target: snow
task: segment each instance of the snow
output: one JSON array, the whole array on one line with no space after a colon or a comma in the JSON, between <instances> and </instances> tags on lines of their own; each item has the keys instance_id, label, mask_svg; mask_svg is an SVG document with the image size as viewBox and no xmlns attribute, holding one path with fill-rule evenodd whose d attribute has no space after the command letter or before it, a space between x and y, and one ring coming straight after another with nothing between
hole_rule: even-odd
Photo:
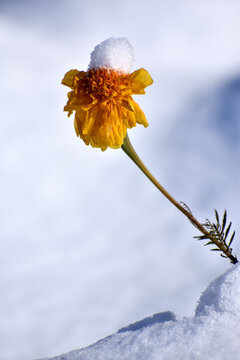
<instances>
[{"instance_id":1,"label":"snow","mask_svg":"<svg viewBox=\"0 0 240 360\"><path fill-rule=\"evenodd\" d=\"M240 345L240 265L236 265L227 271L210 284L200 298L196 310L195 317L187 318L177 321L171 312L160 313L144 319L119 330L117 333L102 340L84 349L72 351L66 354L51 358L51 360L154 360L191 360L199 359L210 360L230 360L239 359Z\"/></svg>"},{"instance_id":2,"label":"snow","mask_svg":"<svg viewBox=\"0 0 240 360\"><path fill-rule=\"evenodd\" d=\"M91 60L89 65L89 69L107 68L112 69L118 72L123 73L129 73L131 69L134 59L134 54L132 45L129 43L128 39L123 37L121 38L116 38L112 37L106 40L105 40L95 47L91 54Z\"/></svg>"},{"instance_id":3,"label":"snow","mask_svg":"<svg viewBox=\"0 0 240 360\"><path fill-rule=\"evenodd\" d=\"M202 295L199 301L199 303L196 309L196 316L204 315L212 309L217 312L231 312L237 315L240 311L240 268L238 265L237 267L229 270L214 281L210 284L206 290Z\"/></svg>"}]
</instances>

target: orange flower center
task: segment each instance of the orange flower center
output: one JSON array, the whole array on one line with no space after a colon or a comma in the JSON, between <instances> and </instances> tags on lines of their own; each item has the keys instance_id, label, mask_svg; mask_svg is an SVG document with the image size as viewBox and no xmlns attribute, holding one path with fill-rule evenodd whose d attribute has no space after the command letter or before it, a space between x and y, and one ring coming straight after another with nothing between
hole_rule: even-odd
<instances>
[{"instance_id":1,"label":"orange flower center","mask_svg":"<svg viewBox=\"0 0 240 360\"><path fill-rule=\"evenodd\" d=\"M101 68L96 70L89 70L84 78L78 84L77 88L77 92L83 92L89 95L92 99L96 99L101 101L112 100L116 97L121 97L130 94L129 83L129 75L120 74L111 69L105 69Z\"/></svg>"}]
</instances>

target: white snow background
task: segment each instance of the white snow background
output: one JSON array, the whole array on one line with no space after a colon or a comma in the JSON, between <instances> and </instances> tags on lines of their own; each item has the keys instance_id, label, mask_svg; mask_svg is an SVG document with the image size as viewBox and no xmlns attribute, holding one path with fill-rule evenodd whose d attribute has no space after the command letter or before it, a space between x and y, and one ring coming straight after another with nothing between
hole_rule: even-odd
<instances>
[{"instance_id":1,"label":"white snow background","mask_svg":"<svg viewBox=\"0 0 240 360\"><path fill-rule=\"evenodd\" d=\"M72 118L68 119L62 109L66 102L67 88L60 84L64 74L71 69L86 70L90 59L90 53L97 44L110 36L127 37L134 48L136 60L132 69L147 68L155 83L146 89L146 95L135 97L146 115L150 126L146 129L139 127L128 132L135 148L150 170L177 200L186 202L199 220L213 219L215 207L222 214L225 207L237 233L234 246L235 252L239 254L239 186L240 178L239 161L240 149L239 134L240 62L239 23L240 3L236 1L206 0L196 3L189 0L179 1L88 1L0 1L0 67L1 71L0 94L1 116L0 201L0 360L25 360L52 356L89 345L127 325L157 313L173 311L179 320L183 316L193 316L198 297L210 282L229 267L229 262L206 248L192 237L198 232L151 184L121 150L109 150L105 152L87 147L75 136Z\"/></svg>"}]
</instances>

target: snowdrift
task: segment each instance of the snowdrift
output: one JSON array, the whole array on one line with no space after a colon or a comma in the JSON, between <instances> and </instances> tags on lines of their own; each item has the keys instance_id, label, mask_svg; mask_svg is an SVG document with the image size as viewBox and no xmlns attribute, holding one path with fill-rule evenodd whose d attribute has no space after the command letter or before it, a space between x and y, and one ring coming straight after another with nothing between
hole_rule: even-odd
<instances>
[{"instance_id":1,"label":"snowdrift","mask_svg":"<svg viewBox=\"0 0 240 360\"><path fill-rule=\"evenodd\" d=\"M88 347L48 359L49 360L148 360L205 359L218 360L223 359L236 360L240 358L240 266L236 265L230 269L210 284L200 298L195 311L195 316L191 318L187 318L177 321L175 315L171 312L163 312L144 319L119 330L118 332Z\"/></svg>"}]
</instances>

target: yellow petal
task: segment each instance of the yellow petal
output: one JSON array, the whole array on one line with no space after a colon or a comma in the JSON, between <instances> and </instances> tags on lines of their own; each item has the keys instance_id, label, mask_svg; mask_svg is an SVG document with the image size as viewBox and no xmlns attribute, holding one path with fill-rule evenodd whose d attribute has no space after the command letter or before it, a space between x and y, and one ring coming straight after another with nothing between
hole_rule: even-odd
<instances>
[{"instance_id":1,"label":"yellow petal","mask_svg":"<svg viewBox=\"0 0 240 360\"><path fill-rule=\"evenodd\" d=\"M71 88L73 88L74 80L75 76L79 73L79 71L75 69L76 70L71 70L66 73L62 81L62 84L67 86Z\"/></svg>"},{"instance_id":2,"label":"yellow petal","mask_svg":"<svg viewBox=\"0 0 240 360\"><path fill-rule=\"evenodd\" d=\"M97 104L97 100L95 98L94 100L90 98L89 99L85 98L83 105L80 107L84 110L87 111L89 110Z\"/></svg>"},{"instance_id":3,"label":"yellow petal","mask_svg":"<svg viewBox=\"0 0 240 360\"><path fill-rule=\"evenodd\" d=\"M85 135L89 134L90 133L95 121L97 118L98 109L96 106L89 111L87 111L85 121L82 130L82 134Z\"/></svg>"},{"instance_id":4,"label":"yellow petal","mask_svg":"<svg viewBox=\"0 0 240 360\"><path fill-rule=\"evenodd\" d=\"M95 143L97 143L99 148L105 147L105 146L113 148L120 148L123 142L123 137L126 133L126 126L118 110L118 107L113 104L109 104L103 112L102 110L99 124L96 128L96 132Z\"/></svg>"},{"instance_id":5,"label":"yellow petal","mask_svg":"<svg viewBox=\"0 0 240 360\"><path fill-rule=\"evenodd\" d=\"M119 115L122 119L124 124L126 124L128 128L131 128L136 126L136 122L135 111L130 111L123 107L119 110Z\"/></svg>"},{"instance_id":6,"label":"yellow petal","mask_svg":"<svg viewBox=\"0 0 240 360\"><path fill-rule=\"evenodd\" d=\"M77 136L81 135L84 122L85 122L86 116L86 112L81 109L80 109L76 111L75 115L75 119L74 126L75 124L75 129Z\"/></svg>"},{"instance_id":7,"label":"yellow petal","mask_svg":"<svg viewBox=\"0 0 240 360\"><path fill-rule=\"evenodd\" d=\"M145 115L137 103L133 100L132 101L133 107L134 107L136 122L143 125L145 127L149 126L148 125L147 119L146 119Z\"/></svg>"},{"instance_id":8,"label":"yellow petal","mask_svg":"<svg viewBox=\"0 0 240 360\"><path fill-rule=\"evenodd\" d=\"M93 100L90 96L81 95L83 96L76 96L76 94L73 90L68 93L68 97L69 99L65 107L64 106L64 111L72 112L81 108L86 111L93 107L97 101Z\"/></svg>"},{"instance_id":9,"label":"yellow petal","mask_svg":"<svg viewBox=\"0 0 240 360\"><path fill-rule=\"evenodd\" d=\"M123 99L121 104L122 106L130 111L134 112L134 109L131 102L131 99Z\"/></svg>"},{"instance_id":10,"label":"yellow petal","mask_svg":"<svg viewBox=\"0 0 240 360\"><path fill-rule=\"evenodd\" d=\"M80 134L77 123L76 118L74 120L74 125L75 131L77 136L81 135Z\"/></svg>"},{"instance_id":11,"label":"yellow petal","mask_svg":"<svg viewBox=\"0 0 240 360\"><path fill-rule=\"evenodd\" d=\"M151 77L147 71L145 69L141 68L133 72L130 76L130 78L133 82L133 90L136 90L139 92L137 93L144 93L142 90L153 83L153 81ZM133 92L136 93L135 91Z\"/></svg>"}]
</instances>

